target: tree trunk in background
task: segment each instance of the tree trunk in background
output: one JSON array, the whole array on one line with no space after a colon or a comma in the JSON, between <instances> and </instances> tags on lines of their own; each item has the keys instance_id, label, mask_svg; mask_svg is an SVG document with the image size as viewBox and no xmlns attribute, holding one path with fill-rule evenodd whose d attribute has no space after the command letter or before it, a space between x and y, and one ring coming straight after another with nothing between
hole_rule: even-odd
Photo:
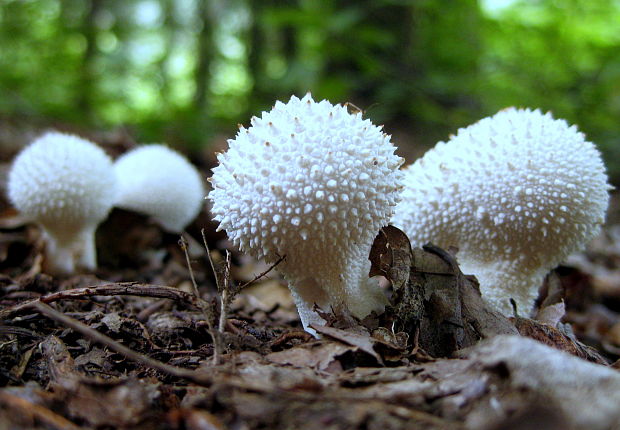
<instances>
[{"instance_id":1,"label":"tree trunk in background","mask_svg":"<svg viewBox=\"0 0 620 430\"><path fill-rule=\"evenodd\" d=\"M254 112L257 105L260 106L260 101L265 99L267 95L265 84L267 79L265 68L266 47L266 43L265 32L261 22L264 10L268 3L267 0L263 1L254 1L248 0L247 5L251 16L251 20L247 35L246 45L248 48L248 69L252 79L252 88L249 96L248 111L244 117L249 117L252 112Z\"/></svg>"},{"instance_id":2,"label":"tree trunk in background","mask_svg":"<svg viewBox=\"0 0 620 430\"><path fill-rule=\"evenodd\" d=\"M165 45L164 54L158 62L157 64L161 77L161 93L163 102L167 106L169 105L170 81L167 68L171 53L174 49L177 31L177 20L175 14L174 0L160 0L161 4L162 12L164 19L162 26L162 32L164 32Z\"/></svg>"},{"instance_id":3,"label":"tree trunk in background","mask_svg":"<svg viewBox=\"0 0 620 430\"><path fill-rule=\"evenodd\" d=\"M417 105L417 111L411 111L413 115L439 127L452 127L456 124L464 126L478 117L479 103L475 89L478 77L481 42L480 32L482 16L478 1L474 0L467 0L453 3L448 14L434 3L414 3L413 9L414 17L412 51L417 58L416 63L419 68L417 85L424 90L419 93L420 101ZM435 111L434 117L429 117L428 113ZM435 31L440 27L442 31Z\"/></svg>"},{"instance_id":4,"label":"tree trunk in background","mask_svg":"<svg viewBox=\"0 0 620 430\"><path fill-rule=\"evenodd\" d=\"M296 35L296 28L294 24L277 20L267 25L264 21L266 16L272 12L285 8L297 9L297 2L291 2L287 0L264 0L260 1L248 0L246 4L251 14L251 22L247 33L246 42L248 49L248 67L253 83L251 93L249 97L248 112L251 114L261 110L270 108L277 99L286 99L297 90L295 81L291 80L289 74L296 61L298 50ZM283 60L287 71L284 77L275 79L267 73L267 61L277 56Z\"/></svg>"},{"instance_id":5,"label":"tree trunk in background","mask_svg":"<svg viewBox=\"0 0 620 430\"><path fill-rule=\"evenodd\" d=\"M95 96L95 85L96 77L94 61L97 53L96 42L97 32L96 17L102 6L102 0L91 0L87 2L87 10L81 28L81 32L86 40L86 47L83 54L79 77L77 106L80 112L91 118L93 111L93 100Z\"/></svg>"},{"instance_id":6,"label":"tree trunk in background","mask_svg":"<svg viewBox=\"0 0 620 430\"><path fill-rule=\"evenodd\" d=\"M207 104L208 85L210 80L210 69L211 61L215 54L213 34L214 30L217 26L215 18L215 10L218 5L218 0L199 0L197 6L197 15L198 19L202 24L201 30L198 35L197 48L197 64L194 78L196 86L194 98L194 103L198 112L204 112Z\"/></svg>"},{"instance_id":7,"label":"tree trunk in background","mask_svg":"<svg viewBox=\"0 0 620 430\"><path fill-rule=\"evenodd\" d=\"M373 117L378 121L395 118L406 111L414 87L417 55L412 52L412 40L415 36L413 26L413 8L406 2L402 3L383 0L343 0L338 3L337 15L346 16L357 16L356 20L343 29L336 30L327 43L327 49L334 51L326 59L325 76L340 85L345 97L363 110L371 109ZM362 40L357 32L376 35Z\"/></svg>"}]
</instances>

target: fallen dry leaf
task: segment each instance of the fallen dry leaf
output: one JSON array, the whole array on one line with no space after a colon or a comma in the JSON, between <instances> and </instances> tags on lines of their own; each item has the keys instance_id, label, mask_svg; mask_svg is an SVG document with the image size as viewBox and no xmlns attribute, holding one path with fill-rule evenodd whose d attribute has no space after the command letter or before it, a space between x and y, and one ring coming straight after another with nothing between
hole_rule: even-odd
<instances>
[{"instance_id":1,"label":"fallen dry leaf","mask_svg":"<svg viewBox=\"0 0 620 430\"><path fill-rule=\"evenodd\" d=\"M324 335L342 342L348 345L355 347L361 351L362 351L374 358L379 364L383 364L383 361L377 352L375 351L374 346L376 342L369 333L359 330L345 330L332 327L313 325L311 325L319 334Z\"/></svg>"},{"instance_id":2,"label":"fallen dry leaf","mask_svg":"<svg viewBox=\"0 0 620 430\"><path fill-rule=\"evenodd\" d=\"M354 351L355 347L348 346L341 343L328 341L318 341L320 342L309 343L298 346L282 351L276 352L266 355L266 359L274 363L291 365L297 367L306 367L330 373L341 371L342 367L337 359L344 354Z\"/></svg>"}]
</instances>

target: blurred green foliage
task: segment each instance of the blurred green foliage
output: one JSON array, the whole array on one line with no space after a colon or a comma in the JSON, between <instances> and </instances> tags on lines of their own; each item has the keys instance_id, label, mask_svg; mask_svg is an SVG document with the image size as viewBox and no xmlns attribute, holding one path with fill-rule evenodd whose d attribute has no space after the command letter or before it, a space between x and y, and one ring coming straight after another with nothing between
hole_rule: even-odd
<instances>
[{"instance_id":1,"label":"blurred green foliage","mask_svg":"<svg viewBox=\"0 0 620 430\"><path fill-rule=\"evenodd\" d=\"M233 136L237 123L247 123L250 116L270 107L275 100L312 91L316 98L327 98L334 102L350 101L366 111L366 115L404 139L396 144L430 146L458 129L509 105L539 107L578 125L601 148L615 180L620 179L620 6L619 0L205 0L0 0L0 116L7 118L42 118L94 127L129 126L141 141L163 141L200 147L217 135Z\"/></svg>"}]
</instances>

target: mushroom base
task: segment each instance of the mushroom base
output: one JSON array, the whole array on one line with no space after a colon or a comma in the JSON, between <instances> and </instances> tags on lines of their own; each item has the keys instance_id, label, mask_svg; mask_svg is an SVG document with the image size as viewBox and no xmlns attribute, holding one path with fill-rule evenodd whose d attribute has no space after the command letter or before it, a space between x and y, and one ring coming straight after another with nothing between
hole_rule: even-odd
<instances>
[{"instance_id":1,"label":"mushroom base","mask_svg":"<svg viewBox=\"0 0 620 430\"><path fill-rule=\"evenodd\" d=\"M514 300L518 314L528 317L532 311L540 289L548 270L538 269L532 273L526 269L514 267L510 264L501 262L485 265L462 262L460 266L463 273L475 275L479 282L482 298L496 309L506 316L514 316L514 311L510 299Z\"/></svg>"}]
</instances>

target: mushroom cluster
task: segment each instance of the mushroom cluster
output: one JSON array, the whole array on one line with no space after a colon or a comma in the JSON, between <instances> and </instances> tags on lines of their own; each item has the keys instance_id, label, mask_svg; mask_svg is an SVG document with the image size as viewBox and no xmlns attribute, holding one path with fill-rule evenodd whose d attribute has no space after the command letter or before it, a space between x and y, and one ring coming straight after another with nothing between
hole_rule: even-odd
<instances>
[{"instance_id":1,"label":"mushroom cluster","mask_svg":"<svg viewBox=\"0 0 620 430\"><path fill-rule=\"evenodd\" d=\"M509 299L513 297L520 312L529 312L533 307L539 288L548 272L595 235L604 221L610 189L600 153L575 127L535 110L509 108L461 130L447 142L441 142L405 170L405 187L392 222L406 232L415 247L430 242L443 247L458 246L457 257L463 272L476 275L484 298L507 316L513 314Z\"/></svg>"},{"instance_id":2,"label":"mushroom cluster","mask_svg":"<svg viewBox=\"0 0 620 430\"><path fill-rule=\"evenodd\" d=\"M230 139L228 151L218 155L219 163L210 179L213 188L208 197L213 202L212 213L232 241L244 251L272 263L285 255L285 260L277 268L288 281L304 327L308 332L315 333L309 325L326 323L313 306L317 305L324 310L347 308L354 316L362 318L374 311L382 311L386 301L377 281L368 278L370 265L368 254L374 238L380 228L388 223L398 199L401 186L400 164L404 161L394 153L395 148L386 134L359 113L350 114L345 106L332 104L325 100L316 103L308 93L302 100L294 96L286 103L277 102L272 110L252 119L250 128L241 127L235 139Z\"/></svg>"},{"instance_id":3,"label":"mushroom cluster","mask_svg":"<svg viewBox=\"0 0 620 430\"><path fill-rule=\"evenodd\" d=\"M50 132L41 136L23 150L14 160L8 177L8 196L15 208L42 227L46 241L46 269L52 274L72 274L77 268L91 270L96 269L95 229L106 217L114 205L148 214L162 224L165 229L175 232L181 231L199 213L204 197L204 190L199 173L186 159L176 152L162 145L146 145L129 152L113 163L103 150L93 143L76 136L55 132Z\"/></svg>"}]
</instances>

